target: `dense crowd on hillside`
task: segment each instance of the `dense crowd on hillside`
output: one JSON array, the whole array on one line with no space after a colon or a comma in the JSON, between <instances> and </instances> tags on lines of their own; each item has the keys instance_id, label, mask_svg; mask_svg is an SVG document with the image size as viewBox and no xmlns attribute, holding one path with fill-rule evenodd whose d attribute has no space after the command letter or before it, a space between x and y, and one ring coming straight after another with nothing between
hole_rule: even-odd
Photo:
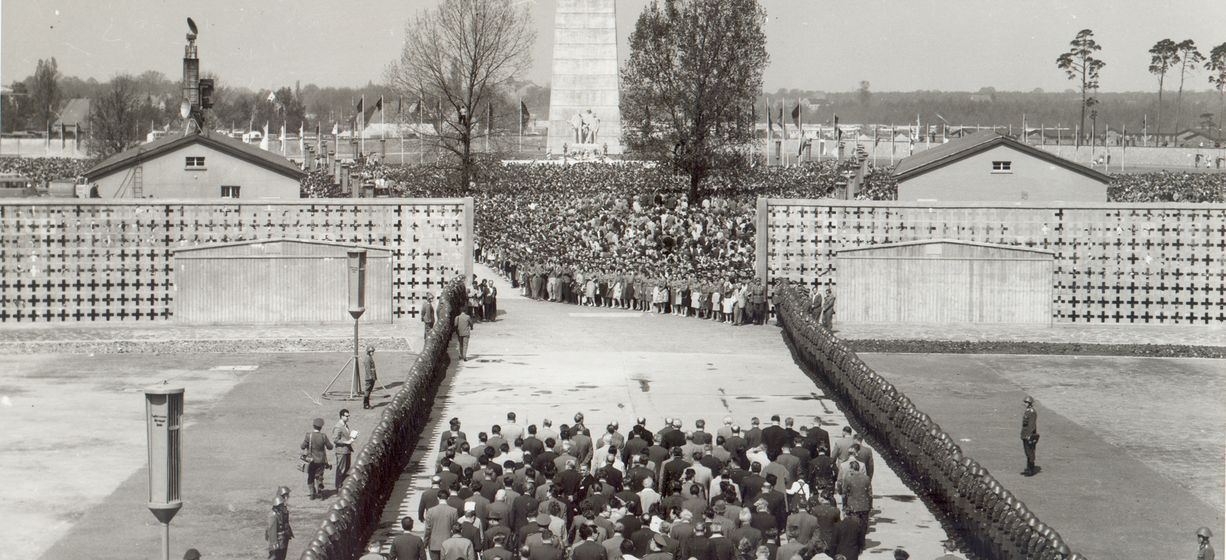
<instances>
[{"instance_id":1,"label":"dense crowd on hillside","mask_svg":"<svg viewBox=\"0 0 1226 560\"><path fill-rule=\"evenodd\" d=\"M1194 173L1162 171L1138 174L1114 174L1108 190L1108 200L1115 202L1165 202L1220 203L1226 201L1226 173Z\"/></svg>"},{"instance_id":2,"label":"dense crowd on hillside","mask_svg":"<svg viewBox=\"0 0 1226 560\"><path fill-rule=\"evenodd\" d=\"M74 180L92 166L95 161L60 157L38 158L5 157L0 159L0 173L9 173L19 175L31 180L37 185L56 180Z\"/></svg>"}]
</instances>

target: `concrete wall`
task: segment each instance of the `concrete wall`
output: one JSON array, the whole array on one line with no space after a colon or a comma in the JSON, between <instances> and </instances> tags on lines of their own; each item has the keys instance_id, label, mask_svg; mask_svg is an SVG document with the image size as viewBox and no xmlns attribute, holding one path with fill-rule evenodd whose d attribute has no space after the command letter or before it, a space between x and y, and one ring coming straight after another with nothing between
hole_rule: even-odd
<instances>
[{"instance_id":1,"label":"concrete wall","mask_svg":"<svg viewBox=\"0 0 1226 560\"><path fill-rule=\"evenodd\" d=\"M275 242L185 251L175 254L175 282L174 317L177 322L209 324L353 323L347 307L349 298L347 246ZM391 257L390 251L368 250L366 265L365 313L358 319L363 323L391 323L393 319Z\"/></svg>"},{"instance_id":2,"label":"concrete wall","mask_svg":"<svg viewBox=\"0 0 1226 560\"><path fill-rule=\"evenodd\" d=\"M845 251L836 256L839 291L836 313L841 323L948 324L982 323L989 324L1050 324L1052 320L1053 257L1050 253L939 243L903 247Z\"/></svg>"},{"instance_id":3,"label":"concrete wall","mask_svg":"<svg viewBox=\"0 0 1226 560\"><path fill-rule=\"evenodd\" d=\"M606 143L610 154L622 153L619 99L619 78L617 49L616 9L614 0L559 0L556 7L549 121L548 149L555 155L561 154L564 143L573 151L576 142L574 129L570 122L574 115L591 110L600 120L595 146L602 148Z\"/></svg>"},{"instance_id":4,"label":"concrete wall","mask_svg":"<svg viewBox=\"0 0 1226 560\"><path fill-rule=\"evenodd\" d=\"M1107 185L1084 175L1021 152L1007 146L998 146L994 148L908 179L899 183L898 201L948 201L1017 202L1036 201L1107 202ZM1011 161L1011 172L993 172L993 161Z\"/></svg>"},{"instance_id":5,"label":"concrete wall","mask_svg":"<svg viewBox=\"0 0 1226 560\"><path fill-rule=\"evenodd\" d=\"M1052 321L1062 323L1226 325L1226 221L1226 205L1175 203L1124 204L1110 203L940 203L759 199L757 217L757 274L764 279L784 278L811 286L833 284L839 294L843 280L835 255L841 250L901 242L946 239L1040 249L1053 252Z\"/></svg>"},{"instance_id":6,"label":"concrete wall","mask_svg":"<svg viewBox=\"0 0 1226 560\"><path fill-rule=\"evenodd\" d=\"M0 202L0 276L0 323L128 322L164 321L174 319L174 302L178 294L174 250L219 243L286 238L390 248L392 320L416 319L419 300L427 293L437 293L452 277L472 275L473 227L473 199L301 199L286 201L123 200L11 199Z\"/></svg>"},{"instance_id":7,"label":"concrete wall","mask_svg":"<svg viewBox=\"0 0 1226 560\"><path fill-rule=\"evenodd\" d=\"M200 144L186 146L141 163L143 173L141 198L182 199L200 198L205 199L220 199L222 185L240 186L240 200L280 200L300 198L300 185L298 180ZM134 197L130 168L97 179L100 197L105 199ZM205 168L201 170L186 170L185 158L189 156L205 156Z\"/></svg>"}]
</instances>

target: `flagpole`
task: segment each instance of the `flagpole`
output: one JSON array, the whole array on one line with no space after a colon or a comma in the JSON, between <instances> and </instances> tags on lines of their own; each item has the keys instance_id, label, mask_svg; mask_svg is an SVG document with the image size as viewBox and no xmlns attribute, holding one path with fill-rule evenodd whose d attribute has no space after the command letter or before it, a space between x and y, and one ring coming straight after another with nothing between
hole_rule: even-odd
<instances>
[{"instance_id":1,"label":"flagpole","mask_svg":"<svg viewBox=\"0 0 1226 560\"><path fill-rule=\"evenodd\" d=\"M774 143L773 128L773 111L768 96L766 99L768 122L767 154L768 166L771 162L771 156Z\"/></svg>"},{"instance_id":2,"label":"flagpole","mask_svg":"<svg viewBox=\"0 0 1226 560\"><path fill-rule=\"evenodd\" d=\"M522 97L517 98L518 104L517 110L518 116L518 126L517 153L522 152L523 119L523 106Z\"/></svg>"},{"instance_id":3,"label":"flagpole","mask_svg":"<svg viewBox=\"0 0 1226 560\"><path fill-rule=\"evenodd\" d=\"M418 105L419 111L419 126L417 130L417 134L419 142L419 165L424 164L424 140L422 131L424 115L424 97L419 94L419 101Z\"/></svg>"},{"instance_id":4,"label":"flagpole","mask_svg":"<svg viewBox=\"0 0 1226 560\"><path fill-rule=\"evenodd\" d=\"M364 101L364 92L361 96L361 103L359 104L361 108L357 119L359 131L358 130L359 138L359 149L360 155L364 155L365 152L364 147L364 130L365 126L364 115L365 108Z\"/></svg>"}]
</instances>

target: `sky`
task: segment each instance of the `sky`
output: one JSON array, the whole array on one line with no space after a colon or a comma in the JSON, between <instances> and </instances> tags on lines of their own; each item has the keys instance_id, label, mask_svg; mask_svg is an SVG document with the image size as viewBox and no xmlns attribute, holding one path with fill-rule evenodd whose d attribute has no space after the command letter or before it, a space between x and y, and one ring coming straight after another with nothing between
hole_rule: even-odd
<instances>
[{"instance_id":1,"label":"sky","mask_svg":"<svg viewBox=\"0 0 1226 560\"><path fill-rule=\"evenodd\" d=\"M1063 90L1074 86L1054 64L1078 30L1090 27L1103 47L1100 56L1107 64L1101 75L1102 91L1155 91L1157 79L1147 72L1149 47L1162 38L1194 39L1204 53L1226 41L1226 0L761 0L767 12L766 34L771 61L764 75L766 93L782 88L852 92L865 79L874 91L948 90L973 91L989 86L1001 91ZM203 71L217 74L225 84L261 89L312 83L322 86L356 86L383 82L386 67L399 56L407 21L417 12L435 5L440 0L268 0L188 2L184 0L3 0L0 4L0 82L7 84L31 74L40 58L56 57L61 74L104 80L116 74L157 70L178 79L188 15L201 27L198 42ZM543 85L549 81L555 0L511 0L531 7L537 34L530 80ZM616 0L623 60L635 19L649 0ZM1204 71L1189 78L1188 89L1208 89Z\"/></svg>"}]
</instances>

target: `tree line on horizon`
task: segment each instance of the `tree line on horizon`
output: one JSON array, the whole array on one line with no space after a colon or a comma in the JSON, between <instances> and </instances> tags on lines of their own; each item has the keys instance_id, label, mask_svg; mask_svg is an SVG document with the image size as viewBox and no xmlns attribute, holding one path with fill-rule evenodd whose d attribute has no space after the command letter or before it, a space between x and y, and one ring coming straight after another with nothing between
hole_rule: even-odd
<instances>
[{"instance_id":1,"label":"tree line on horizon","mask_svg":"<svg viewBox=\"0 0 1226 560\"><path fill-rule=\"evenodd\" d=\"M1103 50L1089 28L1080 31L1054 61L1074 87L1063 92L1008 92L986 87L974 92L924 91L874 93L866 80L853 92L829 92L780 89L771 94L762 93L762 72L770 59L765 53L764 11L759 0L663 0L645 7L632 32L629 59L621 70L622 110L626 144L639 155L664 160L691 175L697 187L707 166L734 166L749 163L737 150L767 118L791 125L844 123L909 125L1016 126L1080 129L1084 135L1109 128L1170 134L1189 127L1220 138L1226 110L1226 42L1203 53L1192 39L1161 39L1149 51L1156 88L1151 92L1102 92ZM361 87L321 87L311 84L256 90L229 85L203 62L204 76L218 80L207 128L281 131L351 129L359 124L356 101L365 98L366 115L380 98L386 121L433 123L420 129L435 146L459 159L462 168L472 164L474 142L490 143L518 128L524 107L539 120L547 120L549 88L524 80L535 35L528 10L502 0L446 0L422 10L406 23L406 43L378 85L372 81ZM2 101L0 128L5 132L47 130L68 98L92 98L91 128L115 136L90 147L101 156L138 142L151 130L173 130L183 127L177 111L182 85L157 71L118 75L104 82L60 75L54 58L40 60L33 75L14 81ZM1207 73L1209 93L1195 88ZM1176 92L1173 107L1167 98L1171 88Z\"/></svg>"}]
</instances>

